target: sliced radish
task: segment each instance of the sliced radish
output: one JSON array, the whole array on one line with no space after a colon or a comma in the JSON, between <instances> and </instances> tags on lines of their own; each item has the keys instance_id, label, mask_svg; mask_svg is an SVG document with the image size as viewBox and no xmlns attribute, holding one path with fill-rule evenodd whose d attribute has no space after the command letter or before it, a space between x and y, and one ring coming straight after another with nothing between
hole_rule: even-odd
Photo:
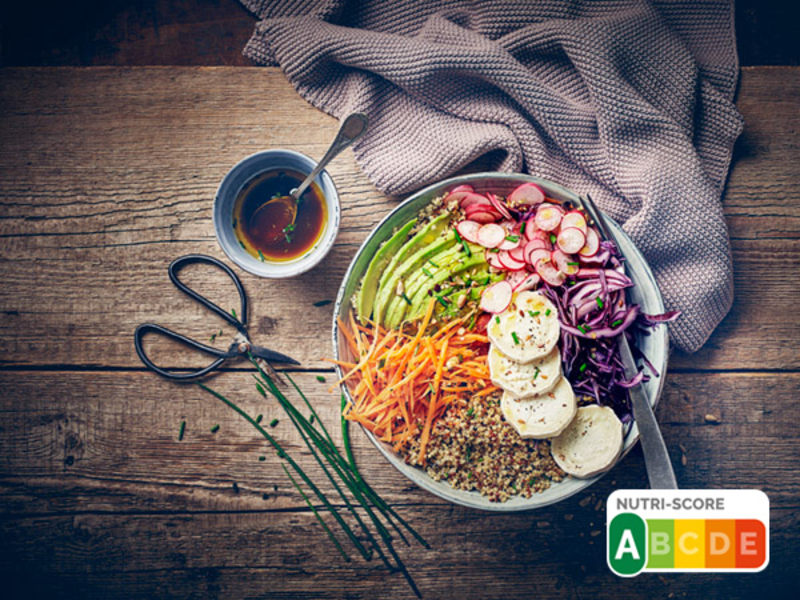
<instances>
[{"instance_id":1,"label":"sliced radish","mask_svg":"<svg viewBox=\"0 0 800 600\"><path fill-rule=\"evenodd\" d=\"M539 230L535 222L535 217L531 217L526 221L524 233L526 238L531 241L534 237Z\"/></svg>"},{"instance_id":2,"label":"sliced radish","mask_svg":"<svg viewBox=\"0 0 800 600\"><path fill-rule=\"evenodd\" d=\"M526 254L526 262L531 265L535 266L539 260L544 259L550 260L551 256L551 251L544 249L535 249L530 252Z\"/></svg>"},{"instance_id":3,"label":"sliced radish","mask_svg":"<svg viewBox=\"0 0 800 600\"><path fill-rule=\"evenodd\" d=\"M598 252L600 245L600 240L598 235L595 230L590 228L587 233L585 246L579 251L579 254L584 257L589 257L594 256Z\"/></svg>"},{"instance_id":4,"label":"sliced radish","mask_svg":"<svg viewBox=\"0 0 800 600\"><path fill-rule=\"evenodd\" d=\"M501 281L491 285L484 290L481 296L480 307L484 311L495 314L501 313L507 309L510 304L512 298L513 292L511 285L506 281Z\"/></svg>"},{"instance_id":5,"label":"sliced radish","mask_svg":"<svg viewBox=\"0 0 800 600\"><path fill-rule=\"evenodd\" d=\"M543 231L555 231L559 226L563 216L563 211L561 208L551 204L541 204L538 209L535 217L538 228Z\"/></svg>"},{"instance_id":6,"label":"sliced radish","mask_svg":"<svg viewBox=\"0 0 800 600\"><path fill-rule=\"evenodd\" d=\"M522 237L518 236L510 235L506 235L506 237L503 241L499 246L500 250L509 251L513 250L519 247L521 244Z\"/></svg>"},{"instance_id":7,"label":"sliced radish","mask_svg":"<svg viewBox=\"0 0 800 600\"><path fill-rule=\"evenodd\" d=\"M514 260L525 262L525 248L527 247L521 244L514 249L509 251L509 253Z\"/></svg>"},{"instance_id":8,"label":"sliced radish","mask_svg":"<svg viewBox=\"0 0 800 600\"><path fill-rule=\"evenodd\" d=\"M532 183L527 183L519 186L508 196L507 201L512 204L525 204L533 206L540 204L545 201L545 194L541 188L537 185Z\"/></svg>"},{"instance_id":9,"label":"sliced radish","mask_svg":"<svg viewBox=\"0 0 800 600\"><path fill-rule=\"evenodd\" d=\"M561 224L561 228L565 229L574 227L580 229L585 236L588 230L587 223L585 216L581 211L573 210L564 215Z\"/></svg>"},{"instance_id":10,"label":"sliced radish","mask_svg":"<svg viewBox=\"0 0 800 600\"><path fill-rule=\"evenodd\" d=\"M548 242L541 239L537 238L526 243L525 248L526 252L531 252L536 249L543 249L550 250Z\"/></svg>"},{"instance_id":11,"label":"sliced radish","mask_svg":"<svg viewBox=\"0 0 800 600\"><path fill-rule=\"evenodd\" d=\"M499 201L495 195L487 191L486 195L495 209L499 211L506 219L513 219L511 214L503 203Z\"/></svg>"},{"instance_id":12,"label":"sliced radish","mask_svg":"<svg viewBox=\"0 0 800 600\"><path fill-rule=\"evenodd\" d=\"M580 229L573 227L568 228L562 228L557 238L557 245L562 251L568 254L573 254L579 252L584 246L586 242L586 236Z\"/></svg>"},{"instance_id":13,"label":"sliced radish","mask_svg":"<svg viewBox=\"0 0 800 600\"><path fill-rule=\"evenodd\" d=\"M472 192L460 192L459 194L460 196L459 203L462 209L465 209L470 206L477 204L485 204L491 206L491 204L486 196Z\"/></svg>"},{"instance_id":14,"label":"sliced radish","mask_svg":"<svg viewBox=\"0 0 800 600\"><path fill-rule=\"evenodd\" d=\"M493 223L497 220L497 216L493 213L483 212L476 212L468 215L469 219L478 223L483 224L488 224Z\"/></svg>"},{"instance_id":15,"label":"sliced radish","mask_svg":"<svg viewBox=\"0 0 800 600\"><path fill-rule=\"evenodd\" d=\"M470 220L463 220L455 227L462 238L469 242L478 243L477 233L482 226L480 223Z\"/></svg>"},{"instance_id":16,"label":"sliced radish","mask_svg":"<svg viewBox=\"0 0 800 600\"><path fill-rule=\"evenodd\" d=\"M506 234L504 229L495 223L490 223L488 224L484 224L478 231L477 235L478 243L489 249L498 247L505 240Z\"/></svg>"},{"instance_id":17,"label":"sliced radish","mask_svg":"<svg viewBox=\"0 0 800 600\"><path fill-rule=\"evenodd\" d=\"M480 212L478 211L495 213L499 214L489 202L485 200L482 200L478 202L471 202L462 208L467 215L471 212Z\"/></svg>"},{"instance_id":18,"label":"sliced radish","mask_svg":"<svg viewBox=\"0 0 800 600\"><path fill-rule=\"evenodd\" d=\"M577 274L579 267L577 259L564 253L560 250L556 250L551 253L551 258L558 270L567 275L572 275Z\"/></svg>"},{"instance_id":19,"label":"sliced radish","mask_svg":"<svg viewBox=\"0 0 800 600\"><path fill-rule=\"evenodd\" d=\"M517 292L527 291L535 289L538 285L540 281L540 276L535 273L528 273L521 282L520 282L514 287L514 291Z\"/></svg>"},{"instance_id":20,"label":"sliced radish","mask_svg":"<svg viewBox=\"0 0 800 600\"><path fill-rule=\"evenodd\" d=\"M537 274L541 276L542 280L551 285L556 287L562 285L566 277L563 273L560 272L550 258L542 258L535 263L535 267Z\"/></svg>"},{"instance_id":21,"label":"sliced radish","mask_svg":"<svg viewBox=\"0 0 800 600\"><path fill-rule=\"evenodd\" d=\"M462 184L452 189L449 193L450 195L461 192L475 192L474 187L468 184Z\"/></svg>"},{"instance_id":22,"label":"sliced radish","mask_svg":"<svg viewBox=\"0 0 800 600\"><path fill-rule=\"evenodd\" d=\"M509 251L500 251L498 254L498 258L503 267L511 271L519 271L525 268L526 263L523 261L518 261L511 257Z\"/></svg>"},{"instance_id":23,"label":"sliced radish","mask_svg":"<svg viewBox=\"0 0 800 600\"><path fill-rule=\"evenodd\" d=\"M526 279L530 275L523 270L520 270L512 272L507 275L505 280L516 290L516 286Z\"/></svg>"},{"instance_id":24,"label":"sliced radish","mask_svg":"<svg viewBox=\"0 0 800 600\"><path fill-rule=\"evenodd\" d=\"M506 270L500 262L498 256L499 252L494 252L488 249L485 252L485 257L489 265L495 269L500 270Z\"/></svg>"}]
</instances>

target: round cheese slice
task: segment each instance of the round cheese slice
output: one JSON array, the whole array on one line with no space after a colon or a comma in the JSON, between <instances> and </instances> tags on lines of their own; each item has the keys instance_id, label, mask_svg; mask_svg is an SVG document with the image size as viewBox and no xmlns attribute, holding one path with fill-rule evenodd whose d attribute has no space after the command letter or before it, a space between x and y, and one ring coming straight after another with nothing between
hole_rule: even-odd
<instances>
[{"instance_id":1,"label":"round cheese slice","mask_svg":"<svg viewBox=\"0 0 800 600\"><path fill-rule=\"evenodd\" d=\"M528 363L519 363L508 358L492 344L488 356L488 362L493 383L518 398L528 398L552 390L558 382L561 375L561 362L559 349L555 348L546 356Z\"/></svg>"},{"instance_id":2,"label":"round cheese slice","mask_svg":"<svg viewBox=\"0 0 800 600\"><path fill-rule=\"evenodd\" d=\"M551 301L539 292L525 291L514 295L508 308L490 320L487 327L487 335L497 348L510 359L520 363L528 363L548 355L556 345L560 334L560 328L557 309Z\"/></svg>"},{"instance_id":3,"label":"round cheese slice","mask_svg":"<svg viewBox=\"0 0 800 600\"><path fill-rule=\"evenodd\" d=\"M560 377L557 384L551 391L526 399L516 398L505 391L501 401L501 409L505 418L523 438L540 439L547 439L558 435L566 429L575 416L577 408L575 397L570 384L564 377Z\"/></svg>"},{"instance_id":4,"label":"round cheese slice","mask_svg":"<svg viewBox=\"0 0 800 600\"><path fill-rule=\"evenodd\" d=\"M551 450L554 460L564 471L577 478L588 478L607 470L615 464L621 453L623 442L623 425L611 408L597 405L590 405L579 408L575 419L563 433L553 440Z\"/></svg>"}]
</instances>

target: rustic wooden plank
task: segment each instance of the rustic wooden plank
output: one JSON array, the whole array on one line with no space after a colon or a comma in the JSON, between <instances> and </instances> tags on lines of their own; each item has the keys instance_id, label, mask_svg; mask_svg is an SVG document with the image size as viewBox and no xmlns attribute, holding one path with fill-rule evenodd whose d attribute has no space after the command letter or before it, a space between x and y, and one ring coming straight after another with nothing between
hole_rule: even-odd
<instances>
[{"instance_id":1,"label":"rustic wooden plank","mask_svg":"<svg viewBox=\"0 0 800 600\"><path fill-rule=\"evenodd\" d=\"M346 565L321 534L310 513L238 513L232 514L161 515L98 515L27 517L0 521L0 574L4 575L4 592L17 585L25 585L18 598L47 597L128 598L137 597L194 598L198 597L352 599L394 598L409 599L414 597L399 574L391 575L373 561L367 564L358 557ZM605 564L604 512L576 505L569 514L547 509L537 514L496 515L489 518L479 512L444 506L417 508L411 515L412 521L430 533L431 550L401 547L401 555L426 599L547 598L626 598L708 597L719 598L791 598L800 517L796 507L771 510L771 563L765 572L744 576L709 574L643 576L627 580L614 576Z\"/></svg>"},{"instance_id":2,"label":"rustic wooden plank","mask_svg":"<svg viewBox=\"0 0 800 600\"><path fill-rule=\"evenodd\" d=\"M210 203L219 180L232 165L247 154L269 147L288 147L320 157L336 129L336 122L300 100L279 71L270 69L184 68L139 69L9 69L0 74L0 204L0 274L5 282L0 292L0 359L4 365L140 366L130 340L135 326L149 318L202 339L217 331L217 323L173 288L165 275L169 259L194 251L222 257L213 236ZM793 305L799 284L786 273L800 249L800 158L795 133L800 125L800 69L744 69L739 100L747 125L725 198L732 233L737 297L734 309L704 350L692 357L674 356L674 366L685 369L771 369L800 367L794 341L800 337L800 318ZM243 275L251 299L255 338L300 359L306 367L324 367L320 359L331 353L329 334L332 307L313 308L313 301L334 298L348 262L370 229L396 202L379 194L355 164L351 154L344 154L330 167L344 201L343 227L335 247L319 269L290 281L267 281ZM161 354L169 364L186 366L192 360L166 345ZM208 285L209 293L224 298L224 288L214 281Z\"/></svg>"},{"instance_id":3,"label":"rustic wooden plank","mask_svg":"<svg viewBox=\"0 0 800 600\"><path fill-rule=\"evenodd\" d=\"M8 514L45 514L70 512L255 511L297 508L301 505L271 452L257 433L235 413L195 386L170 384L149 373L20 373L0 372L0 385L5 390L0 405L0 512ZM774 506L796 505L800 488L796 458L800 449L800 439L796 434L800 405L790 400L800 394L800 374L770 375L728 373L708 374L669 374L658 414L681 487L758 487L770 494ZM249 373L222 373L211 384L252 414L263 414L265 424L278 417L281 421L272 431L306 470L317 472L310 455L278 407L257 396ZM367 479L391 501L402 504L443 504L437 498L415 487L388 465L357 428L353 427L356 458ZM324 421L339 441L338 397L312 374L295 374ZM615 488L642 488L646 480L640 452L636 450L608 477L590 491L603 499ZM703 418L712 413L722 424L709 426ZM184 440L177 440L181 420L187 423ZM680 445L685 449L688 464L682 465ZM221 425L217 434L210 431L215 424Z\"/></svg>"}]
</instances>

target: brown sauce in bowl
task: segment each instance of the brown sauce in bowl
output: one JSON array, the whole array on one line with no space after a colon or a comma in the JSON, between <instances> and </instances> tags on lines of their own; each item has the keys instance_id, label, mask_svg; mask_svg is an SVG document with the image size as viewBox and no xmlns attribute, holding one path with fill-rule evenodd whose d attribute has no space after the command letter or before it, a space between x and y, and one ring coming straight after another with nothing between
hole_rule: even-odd
<instances>
[{"instance_id":1,"label":"brown sauce in bowl","mask_svg":"<svg viewBox=\"0 0 800 600\"><path fill-rule=\"evenodd\" d=\"M233 226L239 243L249 254L263 261L288 261L301 256L313 248L323 233L328 217L326 203L321 190L316 183L312 183L303 194L297 204L297 215L292 227L291 222L291 212L285 204L277 202L258 210L275 196L289 196L290 191L301 184L307 175L291 170L276 170L263 173L255 177L244 186L235 200Z\"/></svg>"}]
</instances>

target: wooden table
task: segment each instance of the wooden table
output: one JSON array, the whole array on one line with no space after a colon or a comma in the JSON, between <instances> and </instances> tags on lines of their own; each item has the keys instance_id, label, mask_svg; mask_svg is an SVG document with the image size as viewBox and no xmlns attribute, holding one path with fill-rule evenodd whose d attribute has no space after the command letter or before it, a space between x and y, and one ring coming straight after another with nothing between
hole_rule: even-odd
<instances>
[{"instance_id":1,"label":"wooden table","mask_svg":"<svg viewBox=\"0 0 800 600\"><path fill-rule=\"evenodd\" d=\"M387 574L376 562L343 564L278 466L279 462L241 419L193 385L173 385L144 370L133 349L132 334L138 323L153 320L197 338L208 338L220 328L211 316L179 293L167 280L166 265L177 256L196 251L224 258L213 236L210 205L220 178L239 159L262 148L287 147L320 157L336 130L336 122L302 102L276 69L222 68L7 69L0 72L0 312L0 569L5 597L53 597L412 598L401 576ZM735 261L735 307L706 346L692 357L674 353L658 413L682 488L759 488L770 494L772 564L757 575L644 575L629 581L614 577L605 565L604 500L614 488L644 488L645 472L638 448L589 492L535 513L494 516L446 504L412 485L390 468L359 432L355 437L356 458L367 479L432 542L433 550L405 549L401 553L426 598L582 598L786 596L792 587L800 536L799 404L800 370L797 266L800 247L800 152L798 148L800 68L748 68L743 71L738 104L746 120L724 201ZM343 227L332 253L316 270L290 281L265 281L240 272L250 297L254 340L302 360L299 380L326 422L337 421L339 396L328 392L331 307L313 304L334 297L349 261L370 229L397 201L376 191L347 152L329 168L343 197ZM213 378L213 385L265 419L279 418L278 408L257 397L243 363ZM237 306L224 280L189 273L222 306ZM273 431L310 468L311 462L289 424L281 422ZM198 364L171 345L151 347L171 366ZM180 421L187 421L184 441L177 441ZM232 335L228 330L216 343L222 347ZM707 413L718 417L720 425L706 423Z\"/></svg>"}]
</instances>

